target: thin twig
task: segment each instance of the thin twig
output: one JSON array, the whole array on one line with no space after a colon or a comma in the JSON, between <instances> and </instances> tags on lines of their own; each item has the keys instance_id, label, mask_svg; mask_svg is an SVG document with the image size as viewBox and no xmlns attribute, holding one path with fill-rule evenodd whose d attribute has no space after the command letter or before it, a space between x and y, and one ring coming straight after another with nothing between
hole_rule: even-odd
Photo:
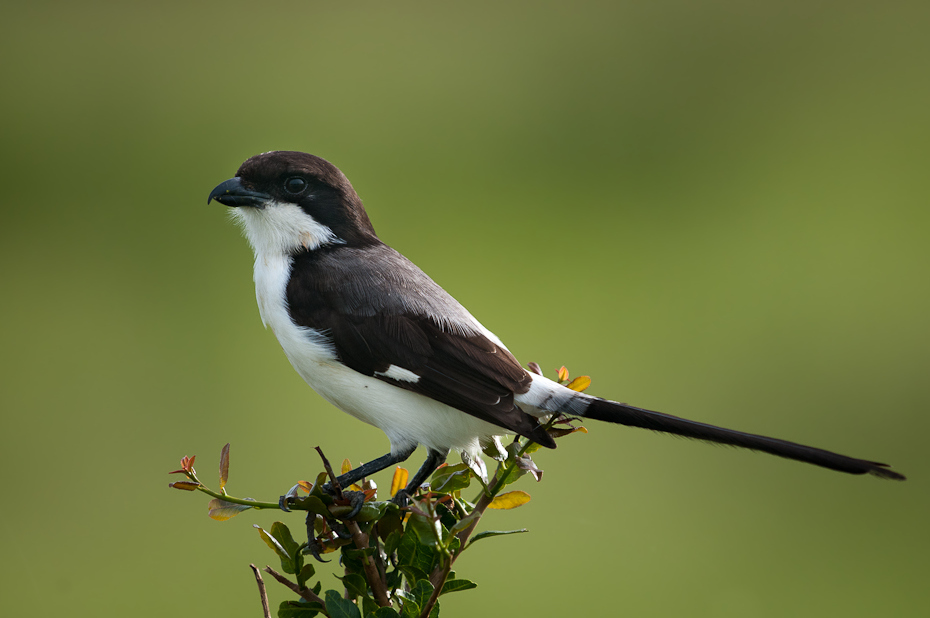
<instances>
[{"instance_id":1,"label":"thin twig","mask_svg":"<svg viewBox=\"0 0 930 618\"><path fill-rule=\"evenodd\" d=\"M259 570L254 564L250 564L250 568L253 570L259 590L262 604L264 618L271 618L270 609L265 586Z\"/></svg>"},{"instance_id":2,"label":"thin twig","mask_svg":"<svg viewBox=\"0 0 930 618\"><path fill-rule=\"evenodd\" d=\"M310 602L315 602L325 606L325 602L311 590L305 587L302 588L267 565L263 570L270 575L280 583L287 587L307 601Z\"/></svg>"}]
</instances>

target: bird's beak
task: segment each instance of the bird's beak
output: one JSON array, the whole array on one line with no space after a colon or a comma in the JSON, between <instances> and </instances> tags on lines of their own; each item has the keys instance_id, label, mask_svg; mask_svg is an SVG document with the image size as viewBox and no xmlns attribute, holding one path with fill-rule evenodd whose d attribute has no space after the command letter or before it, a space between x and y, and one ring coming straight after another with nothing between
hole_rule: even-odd
<instances>
[{"instance_id":1,"label":"bird's beak","mask_svg":"<svg viewBox=\"0 0 930 618\"><path fill-rule=\"evenodd\" d=\"M236 177L225 181L216 186L210 194L208 198L208 204L213 200L230 207L252 207L263 208L265 204L273 199L271 195L247 189L243 184L240 178Z\"/></svg>"}]
</instances>

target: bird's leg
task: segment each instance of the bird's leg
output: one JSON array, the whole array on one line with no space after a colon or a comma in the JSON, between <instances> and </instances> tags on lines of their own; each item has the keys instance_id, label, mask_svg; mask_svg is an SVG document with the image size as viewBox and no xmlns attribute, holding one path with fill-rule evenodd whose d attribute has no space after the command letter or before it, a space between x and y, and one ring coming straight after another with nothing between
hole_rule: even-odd
<instances>
[{"instance_id":1,"label":"bird's leg","mask_svg":"<svg viewBox=\"0 0 930 618\"><path fill-rule=\"evenodd\" d=\"M441 451L429 449L427 459L409 482L406 487L398 491L392 499L392 501L402 507L406 506L410 497L426 480L445 460L448 455L448 450Z\"/></svg>"},{"instance_id":2,"label":"bird's leg","mask_svg":"<svg viewBox=\"0 0 930 618\"><path fill-rule=\"evenodd\" d=\"M390 453L355 468L337 478L338 483L341 488L345 488L355 483L365 477L380 471L392 465L405 461L416 450L416 445L395 453ZM282 510L289 511L288 505L293 503L297 490L297 485L287 495L279 497L279 505ZM321 488L328 493L333 493L332 483L328 482Z\"/></svg>"},{"instance_id":3,"label":"bird's leg","mask_svg":"<svg viewBox=\"0 0 930 618\"><path fill-rule=\"evenodd\" d=\"M390 453L371 461L351 470L344 474L337 477L338 484L343 488L355 483L365 477L385 469L390 466L400 463L408 459L416 449L415 445L397 453ZM327 489L329 483L323 488Z\"/></svg>"}]
</instances>

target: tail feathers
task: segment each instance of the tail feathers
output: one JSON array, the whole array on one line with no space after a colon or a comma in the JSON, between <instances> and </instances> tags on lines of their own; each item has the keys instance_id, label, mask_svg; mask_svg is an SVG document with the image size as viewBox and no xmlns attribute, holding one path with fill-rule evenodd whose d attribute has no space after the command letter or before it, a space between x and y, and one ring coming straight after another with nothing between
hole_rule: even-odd
<instances>
[{"instance_id":1,"label":"tail feathers","mask_svg":"<svg viewBox=\"0 0 930 618\"><path fill-rule=\"evenodd\" d=\"M838 471L854 474L871 474L885 479L905 480L905 476L889 469L887 464L852 458L821 449L806 446L783 440L731 430L598 398L591 398L590 404L580 415L587 418L668 433L676 435L749 449L808 463Z\"/></svg>"}]
</instances>

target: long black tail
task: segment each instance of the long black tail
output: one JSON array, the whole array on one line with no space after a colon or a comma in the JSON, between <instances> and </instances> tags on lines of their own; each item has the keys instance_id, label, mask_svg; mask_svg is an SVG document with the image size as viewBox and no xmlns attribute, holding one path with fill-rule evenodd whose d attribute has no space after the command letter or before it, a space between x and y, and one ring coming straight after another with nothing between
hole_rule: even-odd
<instances>
[{"instance_id":1,"label":"long black tail","mask_svg":"<svg viewBox=\"0 0 930 618\"><path fill-rule=\"evenodd\" d=\"M587 418L674 434L686 437L745 448L800 461L851 474L871 474L883 478L905 481L905 476L889 469L887 464L852 458L821 449L806 446L783 440L726 429L620 403L592 397L590 404L581 415Z\"/></svg>"}]
</instances>

